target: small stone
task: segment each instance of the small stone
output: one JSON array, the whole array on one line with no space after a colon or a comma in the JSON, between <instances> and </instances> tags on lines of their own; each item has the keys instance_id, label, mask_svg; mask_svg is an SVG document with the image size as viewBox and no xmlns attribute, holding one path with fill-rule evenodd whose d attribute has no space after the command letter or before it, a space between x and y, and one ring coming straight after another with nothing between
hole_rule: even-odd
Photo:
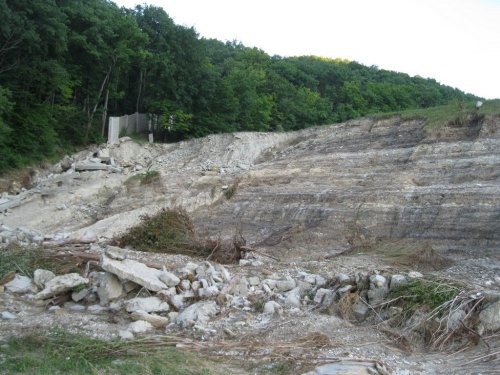
<instances>
[{"instance_id":1,"label":"small stone","mask_svg":"<svg viewBox=\"0 0 500 375\"><path fill-rule=\"evenodd\" d=\"M291 307L299 307L301 306L300 297L300 289L301 288L297 287L288 292L288 293L285 299L285 305Z\"/></svg>"},{"instance_id":2,"label":"small stone","mask_svg":"<svg viewBox=\"0 0 500 375\"><path fill-rule=\"evenodd\" d=\"M369 307L361 301L357 301L352 307L352 311L354 315L355 318L360 322L364 321L368 315L369 313Z\"/></svg>"},{"instance_id":3,"label":"small stone","mask_svg":"<svg viewBox=\"0 0 500 375\"><path fill-rule=\"evenodd\" d=\"M345 285L337 290L338 295L341 296L351 291L354 287L355 286L349 285Z\"/></svg>"},{"instance_id":4,"label":"small stone","mask_svg":"<svg viewBox=\"0 0 500 375\"><path fill-rule=\"evenodd\" d=\"M219 293L219 291L217 287L215 286L209 286L211 287L197 289L198 295L200 298L210 298L218 295Z\"/></svg>"},{"instance_id":5,"label":"small stone","mask_svg":"<svg viewBox=\"0 0 500 375\"><path fill-rule=\"evenodd\" d=\"M180 282L180 279L175 275L174 274L167 271L160 272L159 279L169 287L173 287L177 286Z\"/></svg>"},{"instance_id":6,"label":"small stone","mask_svg":"<svg viewBox=\"0 0 500 375\"><path fill-rule=\"evenodd\" d=\"M40 269L36 269L34 272L33 277L34 275L33 280L36 285L40 288L44 288L46 283L55 277L56 275L52 272L48 270Z\"/></svg>"},{"instance_id":7,"label":"small stone","mask_svg":"<svg viewBox=\"0 0 500 375\"><path fill-rule=\"evenodd\" d=\"M126 303L126 310L129 312L139 311L152 312L163 312L169 310L169 305L161 300L157 297L148 297L142 298L138 297L128 300Z\"/></svg>"},{"instance_id":8,"label":"small stone","mask_svg":"<svg viewBox=\"0 0 500 375\"><path fill-rule=\"evenodd\" d=\"M263 313L266 314L271 314L280 313L283 309L280 304L274 301L269 301L264 304Z\"/></svg>"},{"instance_id":9,"label":"small stone","mask_svg":"<svg viewBox=\"0 0 500 375\"><path fill-rule=\"evenodd\" d=\"M237 296L247 297L249 292L248 287L248 282L246 278L242 277L234 285L231 289L230 293Z\"/></svg>"},{"instance_id":10,"label":"small stone","mask_svg":"<svg viewBox=\"0 0 500 375\"><path fill-rule=\"evenodd\" d=\"M249 284L253 286L258 286L260 284L260 280L259 277L253 276L255 277L249 277L248 280Z\"/></svg>"},{"instance_id":11,"label":"small stone","mask_svg":"<svg viewBox=\"0 0 500 375\"><path fill-rule=\"evenodd\" d=\"M322 304L323 301L325 297L325 295L329 294L333 294L333 291L329 289L319 288L321 289L318 289L313 300L316 304Z\"/></svg>"},{"instance_id":12,"label":"small stone","mask_svg":"<svg viewBox=\"0 0 500 375\"><path fill-rule=\"evenodd\" d=\"M417 271L410 271L408 274L408 276L410 279L423 278L423 274Z\"/></svg>"},{"instance_id":13,"label":"small stone","mask_svg":"<svg viewBox=\"0 0 500 375\"><path fill-rule=\"evenodd\" d=\"M387 285L387 280L384 276L376 274L371 276L370 277L371 288L385 288Z\"/></svg>"},{"instance_id":14,"label":"small stone","mask_svg":"<svg viewBox=\"0 0 500 375\"><path fill-rule=\"evenodd\" d=\"M189 280L185 279L180 282L180 286L182 290L190 290L191 288L191 282Z\"/></svg>"},{"instance_id":15,"label":"small stone","mask_svg":"<svg viewBox=\"0 0 500 375\"><path fill-rule=\"evenodd\" d=\"M129 340L134 338L134 334L128 330L121 330L118 332L118 336L119 336L121 340L126 341L124 340Z\"/></svg>"},{"instance_id":16,"label":"small stone","mask_svg":"<svg viewBox=\"0 0 500 375\"><path fill-rule=\"evenodd\" d=\"M146 312L142 311L138 311L131 313L131 315L132 319L137 320L141 320L145 321L149 323L156 328L162 328L166 326L169 322L169 318L154 314L150 314Z\"/></svg>"},{"instance_id":17,"label":"small stone","mask_svg":"<svg viewBox=\"0 0 500 375\"><path fill-rule=\"evenodd\" d=\"M107 246L105 252L106 255L110 258L116 260L123 260L127 259L128 254L128 250L113 246Z\"/></svg>"},{"instance_id":18,"label":"small stone","mask_svg":"<svg viewBox=\"0 0 500 375\"><path fill-rule=\"evenodd\" d=\"M368 301L370 305L375 306L383 302L386 297L387 297L388 293L388 288L376 288L374 289L369 289L367 293Z\"/></svg>"},{"instance_id":19,"label":"small stone","mask_svg":"<svg viewBox=\"0 0 500 375\"><path fill-rule=\"evenodd\" d=\"M403 275L399 275L395 274L397 275L392 275L390 281L389 289L392 290L405 284L408 282L407 278Z\"/></svg>"},{"instance_id":20,"label":"small stone","mask_svg":"<svg viewBox=\"0 0 500 375\"><path fill-rule=\"evenodd\" d=\"M296 283L295 280L291 279L284 280L280 280L276 282L276 291L279 293L281 293L289 291L296 287Z\"/></svg>"},{"instance_id":21,"label":"small stone","mask_svg":"<svg viewBox=\"0 0 500 375\"><path fill-rule=\"evenodd\" d=\"M486 331L495 331L500 329L500 300L499 302L491 303L486 306L479 315L479 319L483 326Z\"/></svg>"},{"instance_id":22,"label":"small stone","mask_svg":"<svg viewBox=\"0 0 500 375\"><path fill-rule=\"evenodd\" d=\"M205 324L210 318L214 316L218 313L219 309L215 301L200 301L188 307L177 316L174 322L184 328L192 326L195 324Z\"/></svg>"},{"instance_id":23,"label":"small stone","mask_svg":"<svg viewBox=\"0 0 500 375\"><path fill-rule=\"evenodd\" d=\"M142 320L139 320L129 324L128 329L130 332L135 333L145 333L154 329L153 325L150 323L146 321Z\"/></svg>"},{"instance_id":24,"label":"small stone","mask_svg":"<svg viewBox=\"0 0 500 375\"><path fill-rule=\"evenodd\" d=\"M12 320L17 319L17 315L8 311L4 311L0 314L2 319L7 320Z\"/></svg>"},{"instance_id":25,"label":"small stone","mask_svg":"<svg viewBox=\"0 0 500 375\"><path fill-rule=\"evenodd\" d=\"M78 302L84 299L91 293L91 289L89 288L85 288L79 291L73 292L72 293L71 297L74 302Z\"/></svg>"},{"instance_id":26,"label":"small stone","mask_svg":"<svg viewBox=\"0 0 500 375\"><path fill-rule=\"evenodd\" d=\"M85 306L80 304L67 303L63 306L67 309L73 311L85 311L86 307Z\"/></svg>"},{"instance_id":27,"label":"small stone","mask_svg":"<svg viewBox=\"0 0 500 375\"><path fill-rule=\"evenodd\" d=\"M336 278L336 282L341 286L342 286L351 282L351 277L343 273L339 273Z\"/></svg>"},{"instance_id":28,"label":"small stone","mask_svg":"<svg viewBox=\"0 0 500 375\"><path fill-rule=\"evenodd\" d=\"M87 307L87 310L92 313L103 313L108 311L108 308L100 305L99 304L95 304Z\"/></svg>"},{"instance_id":29,"label":"small stone","mask_svg":"<svg viewBox=\"0 0 500 375\"><path fill-rule=\"evenodd\" d=\"M11 293L15 293L22 294L36 291L37 289L32 280L28 277L17 274L14 277L14 279L4 285L6 291Z\"/></svg>"}]
</instances>

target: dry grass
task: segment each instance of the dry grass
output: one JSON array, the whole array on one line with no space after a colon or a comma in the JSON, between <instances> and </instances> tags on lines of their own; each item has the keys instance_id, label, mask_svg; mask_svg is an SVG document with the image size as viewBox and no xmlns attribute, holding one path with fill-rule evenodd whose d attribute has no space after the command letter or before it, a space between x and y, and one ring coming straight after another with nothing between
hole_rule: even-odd
<instances>
[{"instance_id":1,"label":"dry grass","mask_svg":"<svg viewBox=\"0 0 500 375\"><path fill-rule=\"evenodd\" d=\"M344 319L350 321L354 319L354 317L352 307L359 299L359 297L357 293L346 293L339 299L338 303L338 307L340 316Z\"/></svg>"}]
</instances>

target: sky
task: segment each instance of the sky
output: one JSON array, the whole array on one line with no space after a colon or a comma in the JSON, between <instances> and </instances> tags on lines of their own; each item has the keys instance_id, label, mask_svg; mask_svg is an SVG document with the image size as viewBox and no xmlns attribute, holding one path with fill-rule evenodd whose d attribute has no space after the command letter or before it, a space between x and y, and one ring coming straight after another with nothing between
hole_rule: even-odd
<instances>
[{"instance_id":1,"label":"sky","mask_svg":"<svg viewBox=\"0 0 500 375\"><path fill-rule=\"evenodd\" d=\"M311 55L352 60L370 66L375 65L380 68L435 79L439 82L488 99L500 98L500 0L289 0L144 0L148 4L161 6L177 24L195 28L200 36L227 41L238 40L248 47L257 47L271 55L290 56ZM130 8L144 1L132 0L114 0L116 4Z\"/></svg>"}]
</instances>

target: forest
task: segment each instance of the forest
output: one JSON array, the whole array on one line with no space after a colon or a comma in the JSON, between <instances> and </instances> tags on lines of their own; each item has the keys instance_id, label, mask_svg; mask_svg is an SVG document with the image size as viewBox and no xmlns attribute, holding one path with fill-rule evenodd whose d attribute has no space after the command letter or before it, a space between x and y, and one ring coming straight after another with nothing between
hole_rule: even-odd
<instances>
[{"instance_id":1,"label":"forest","mask_svg":"<svg viewBox=\"0 0 500 375\"><path fill-rule=\"evenodd\" d=\"M108 116L128 114L138 111L158 115L159 120L154 139L173 141L215 133L241 131L282 131L295 130L315 125L340 122L368 114L429 107L448 103L453 100L468 101L476 98L457 89L442 85L433 80L366 66L352 61L311 56L293 57L270 56L260 49L247 47L236 41L224 42L200 37L195 29L177 25L162 8L144 5L131 9L121 8L108 0L0 0L2 19L0 26L0 173L15 167L37 162L72 149L104 140Z\"/></svg>"}]
</instances>

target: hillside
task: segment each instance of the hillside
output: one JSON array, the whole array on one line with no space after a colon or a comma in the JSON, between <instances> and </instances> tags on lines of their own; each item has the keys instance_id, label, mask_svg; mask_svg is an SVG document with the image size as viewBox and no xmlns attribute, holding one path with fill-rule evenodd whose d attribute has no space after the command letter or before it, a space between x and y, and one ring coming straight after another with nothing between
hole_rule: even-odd
<instances>
[{"instance_id":1,"label":"hillside","mask_svg":"<svg viewBox=\"0 0 500 375\"><path fill-rule=\"evenodd\" d=\"M244 352L250 336L261 349L274 347L270 358L289 358L303 372L320 363L310 358L358 358L357 367L385 373L370 360L383 364L394 373L471 373L492 371L499 359L479 360L486 350L498 350L498 337L494 335L500 317L493 314L487 325L484 314L498 304L500 227L500 116L496 102L488 102L478 111L451 113L450 121L432 125L431 119L439 110L428 110L427 115L411 113L351 120L343 123L284 133L241 133L214 135L172 144L140 144L125 138L117 145L103 145L72 155L39 175L33 188L16 196L6 195L0 205L3 241L42 243L48 249L81 252L98 258L107 272L119 272L104 263L125 261L106 247L114 238L140 222L140 215L151 215L166 207L184 207L193 218L195 230L209 237L224 239L240 233L253 251L237 265L227 265L232 282L216 281L202 290L207 294L200 303L216 300L221 308L216 317L188 328L175 317L165 330L169 334L204 340L232 359L237 352L243 360L266 364L259 350ZM387 302L388 281L423 276L424 280L459 291L443 321L448 330L428 326L436 336L428 341L412 319L393 325L399 307ZM99 315L84 302L83 312L66 315L24 306L22 298L17 300L2 301L2 310L14 304L27 313L10 322L0 322L0 332L4 336L33 325L46 328L56 324L85 332L99 332L104 337L113 337L130 322L130 315L122 309L103 302ZM210 268L203 259L184 256L142 253L128 249L126 257L145 263L158 262L181 277L185 265L192 261L207 270L195 272L198 281ZM467 308L474 321L463 315L463 323L482 338L480 342L467 338L470 331L459 331L450 316ZM282 357L279 350L293 342L303 354L292 352ZM297 344L306 337L319 337L324 346ZM219 294L230 293L226 304L213 298L214 286ZM214 279L225 273L214 262ZM439 354L444 350L452 353L463 347L459 355ZM150 183L142 184L144 178L158 174ZM114 167L100 162L114 158ZM374 312L361 302L365 297ZM107 320L108 309L116 318ZM435 293L427 286L425 295Z\"/></svg>"}]
</instances>

